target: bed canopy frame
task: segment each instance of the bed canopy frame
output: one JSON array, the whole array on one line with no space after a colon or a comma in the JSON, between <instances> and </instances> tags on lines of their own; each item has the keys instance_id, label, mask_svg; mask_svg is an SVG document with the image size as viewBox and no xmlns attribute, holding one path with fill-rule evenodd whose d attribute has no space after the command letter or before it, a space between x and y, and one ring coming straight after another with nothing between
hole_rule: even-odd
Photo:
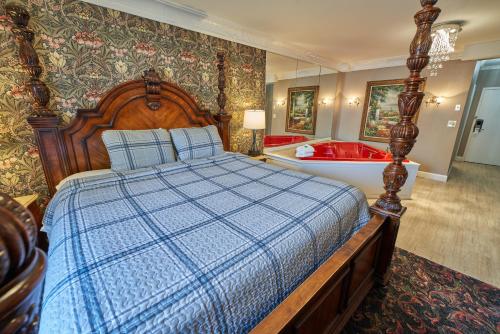
<instances>
[{"instance_id":1,"label":"bed canopy frame","mask_svg":"<svg viewBox=\"0 0 500 334\"><path fill-rule=\"evenodd\" d=\"M375 284L386 285L390 277L390 265L401 218L405 211L397 194L405 183L408 174L402 163L413 147L419 130L412 120L425 95L419 89L424 78L419 75L429 62L428 53L432 44L431 27L441 12L435 5L438 0L420 0L422 9L414 15L417 31L410 45L410 57L406 60L410 75L405 81L405 89L399 96L400 121L391 128L390 149L394 159L383 171L385 191L370 209L373 218L364 227L326 261L251 331L256 334L273 333L339 333L356 309ZM153 69L146 70L142 79L125 82L111 89L100 101L94 109L79 110L74 120L67 126L61 126L59 118L48 108L50 97L49 89L40 78L43 71L33 44L34 32L28 28L30 15L24 8L16 5L6 5L6 13L13 23L12 29L19 46L19 59L29 75L26 85L33 101L34 115L27 120L33 127L50 193L55 194L55 185L63 178L76 172L109 167L109 161L99 134L105 129L122 129L171 128L212 124L217 125L226 150L230 148L229 122L232 116L225 111L225 97L224 55L220 52L217 56L219 94L217 100L220 109L216 114L200 109L193 98L180 87L161 80ZM40 307L40 293L46 266L45 254L34 246L37 231L29 213L4 194L0 194L0 328L3 333L36 332Z\"/></svg>"}]
</instances>

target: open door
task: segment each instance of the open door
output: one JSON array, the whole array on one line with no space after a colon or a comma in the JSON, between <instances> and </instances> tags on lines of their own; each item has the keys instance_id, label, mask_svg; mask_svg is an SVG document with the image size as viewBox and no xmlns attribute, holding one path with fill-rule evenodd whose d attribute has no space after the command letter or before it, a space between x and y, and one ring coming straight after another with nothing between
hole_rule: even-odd
<instances>
[{"instance_id":1,"label":"open door","mask_svg":"<svg viewBox=\"0 0 500 334\"><path fill-rule=\"evenodd\" d=\"M484 88L482 92L474 120L472 128L465 151L464 160L468 162L495 165L500 166L500 87L491 87L489 88Z\"/></svg>"}]
</instances>

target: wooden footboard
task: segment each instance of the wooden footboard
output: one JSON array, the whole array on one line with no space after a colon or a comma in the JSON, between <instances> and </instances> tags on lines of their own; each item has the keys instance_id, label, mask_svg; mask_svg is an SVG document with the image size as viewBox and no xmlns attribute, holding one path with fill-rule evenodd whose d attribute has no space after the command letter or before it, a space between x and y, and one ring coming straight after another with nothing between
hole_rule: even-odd
<instances>
[{"instance_id":1,"label":"wooden footboard","mask_svg":"<svg viewBox=\"0 0 500 334\"><path fill-rule=\"evenodd\" d=\"M386 226L391 223L391 219L375 214L369 222L295 290L287 298L253 329L252 334L289 333L313 334L324 333L339 333L370 290L377 281L377 268L379 264L384 231L389 231Z\"/></svg>"}]
</instances>

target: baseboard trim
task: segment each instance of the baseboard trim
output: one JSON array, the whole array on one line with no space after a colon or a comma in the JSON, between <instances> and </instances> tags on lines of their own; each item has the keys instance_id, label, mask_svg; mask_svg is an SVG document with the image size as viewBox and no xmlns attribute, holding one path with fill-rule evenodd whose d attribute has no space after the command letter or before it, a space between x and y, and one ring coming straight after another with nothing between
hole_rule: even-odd
<instances>
[{"instance_id":1,"label":"baseboard trim","mask_svg":"<svg viewBox=\"0 0 500 334\"><path fill-rule=\"evenodd\" d=\"M449 176L440 174L425 172L421 171L417 171L417 176L424 178L433 180L441 182L447 182L448 177Z\"/></svg>"}]
</instances>

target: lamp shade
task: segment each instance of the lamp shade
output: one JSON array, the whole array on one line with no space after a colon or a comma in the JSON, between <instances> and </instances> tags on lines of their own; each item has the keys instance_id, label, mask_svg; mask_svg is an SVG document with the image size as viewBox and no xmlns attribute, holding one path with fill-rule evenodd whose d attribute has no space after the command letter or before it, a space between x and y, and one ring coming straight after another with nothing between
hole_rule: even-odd
<instances>
[{"instance_id":1,"label":"lamp shade","mask_svg":"<svg viewBox=\"0 0 500 334\"><path fill-rule=\"evenodd\" d=\"M245 110L244 116L243 127L247 129L265 129L265 111L263 110Z\"/></svg>"}]
</instances>

